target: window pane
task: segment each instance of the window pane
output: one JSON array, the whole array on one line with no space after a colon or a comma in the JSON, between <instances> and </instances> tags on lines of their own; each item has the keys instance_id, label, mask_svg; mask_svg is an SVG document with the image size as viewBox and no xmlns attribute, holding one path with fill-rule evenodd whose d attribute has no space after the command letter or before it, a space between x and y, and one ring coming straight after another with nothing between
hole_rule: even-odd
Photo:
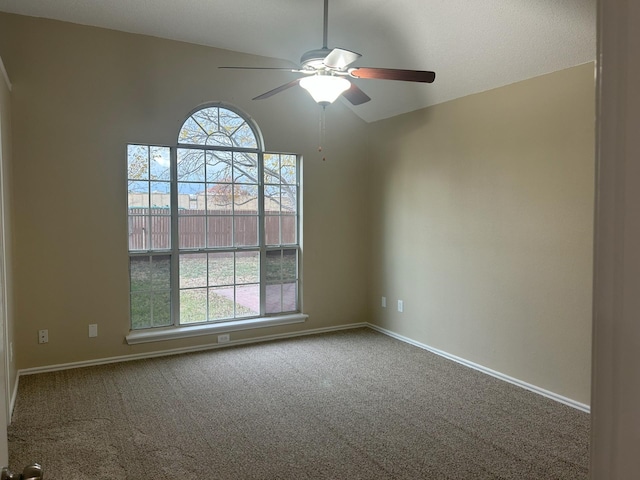
<instances>
[{"instance_id":1,"label":"window pane","mask_svg":"<svg viewBox=\"0 0 640 480\"><path fill-rule=\"evenodd\" d=\"M258 214L258 187L253 185L240 185L236 184L233 186L234 192L233 198L234 202L234 214L239 215L247 214L256 215Z\"/></svg>"},{"instance_id":2,"label":"window pane","mask_svg":"<svg viewBox=\"0 0 640 480\"><path fill-rule=\"evenodd\" d=\"M168 249L170 248L170 216L151 216L149 220L150 220L151 229L150 236L151 241L150 248L155 250Z\"/></svg>"},{"instance_id":3,"label":"window pane","mask_svg":"<svg viewBox=\"0 0 640 480\"><path fill-rule=\"evenodd\" d=\"M295 214L297 210L297 187L293 186L283 186L281 196L281 210L283 214Z\"/></svg>"},{"instance_id":4,"label":"window pane","mask_svg":"<svg viewBox=\"0 0 640 480\"><path fill-rule=\"evenodd\" d=\"M130 179L145 180L149 178L149 147L144 145L128 145L127 150L127 157L128 169L127 178Z\"/></svg>"},{"instance_id":5,"label":"window pane","mask_svg":"<svg viewBox=\"0 0 640 480\"><path fill-rule=\"evenodd\" d=\"M150 257L146 256L134 256L136 257L130 257L129 271L130 269L130 289L132 292L141 291L149 291L152 286L151 268Z\"/></svg>"},{"instance_id":6,"label":"window pane","mask_svg":"<svg viewBox=\"0 0 640 480\"><path fill-rule=\"evenodd\" d=\"M154 292L152 295L152 309L153 313L152 322L153 327L167 326L172 324L171 319L171 307L170 292Z\"/></svg>"},{"instance_id":7,"label":"window pane","mask_svg":"<svg viewBox=\"0 0 640 480\"><path fill-rule=\"evenodd\" d=\"M282 277L282 254L281 250L270 250L266 252L266 263L265 268L266 272L266 279L268 283L277 283L281 281Z\"/></svg>"},{"instance_id":8,"label":"window pane","mask_svg":"<svg viewBox=\"0 0 640 480\"><path fill-rule=\"evenodd\" d=\"M208 320L216 320L229 318L233 318L234 314L234 287L219 288L209 288L209 313Z\"/></svg>"},{"instance_id":9,"label":"window pane","mask_svg":"<svg viewBox=\"0 0 640 480\"><path fill-rule=\"evenodd\" d=\"M280 218L281 226L282 244L296 244L297 228L296 230L297 218L294 216L288 216L284 215Z\"/></svg>"},{"instance_id":10,"label":"window pane","mask_svg":"<svg viewBox=\"0 0 640 480\"><path fill-rule=\"evenodd\" d=\"M258 243L258 216L236 216L234 219L234 246L256 246Z\"/></svg>"},{"instance_id":11,"label":"window pane","mask_svg":"<svg viewBox=\"0 0 640 480\"><path fill-rule=\"evenodd\" d=\"M179 239L179 248L183 249L202 248L205 246L205 236L206 220L204 216L194 217L185 216L187 217L179 217L178 221Z\"/></svg>"},{"instance_id":12,"label":"window pane","mask_svg":"<svg viewBox=\"0 0 640 480\"><path fill-rule=\"evenodd\" d=\"M197 253L195 254L183 254L179 256L180 279L179 285L181 289L186 288L203 287L207 287L207 254L203 253Z\"/></svg>"},{"instance_id":13,"label":"window pane","mask_svg":"<svg viewBox=\"0 0 640 480\"><path fill-rule=\"evenodd\" d=\"M177 156L177 180L182 181L205 182L205 153L203 150L193 149L178 149Z\"/></svg>"},{"instance_id":14,"label":"window pane","mask_svg":"<svg viewBox=\"0 0 640 480\"><path fill-rule=\"evenodd\" d=\"M150 180L161 180L170 181L170 148L164 147L152 146L150 149Z\"/></svg>"},{"instance_id":15,"label":"window pane","mask_svg":"<svg viewBox=\"0 0 640 480\"><path fill-rule=\"evenodd\" d=\"M223 108L219 108L219 114L220 130L225 132L230 136L239 128L245 123L245 120L235 112Z\"/></svg>"},{"instance_id":16,"label":"window pane","mask_svg":"<svg viewBox=\"0 0 640 480\"><path fill-rule=\"evenodd\" d=\"M207 315L207 291L206 287L201 289L185 290L180 291L180 324L191 323L197 323L206 321Z\"/></svg>"},{"instance_id":17,"label":"window pane","mask_svg":"<svg viewBox=\"0 0 640 480\"><path fill-rule=\"evenodd\" d=\"M151 292L140 292L138 293L131 293L131 298L130 303L131 310L130 314L131 318L131 328L134 329L147 328L151 327Z\"/></svg>"},{"instance_id":18,"label":"window pane","mask_svg":"<svg viewBox=\"0 0 640 480\"><path fill-rule=\"evenodd\" d=\"M281 201L280 198L281 192L280 186L264 186L264 209L266 214L280 214L280 205Z\"/></svg>"},{"instance_id":19,"label":"window pane","mask_svg":"<svg viewBox=\"0 0 640 480\"><path fill-rule=\"evenodd\" d=\"M297 249L286 249L282 251L282 279L285 281L290 281L298 279L297 270Z\"/></svg>"},{"instance_id":20,"label":"window pane","mask_svg":"<svg viewBox=\"0 0 640 480\"><path fill-rule=\"evenodd\" d=\"M156 255L151 257L151 285L156 290L170 290L170 263L171 257L168 255L164 255L160 256Z\"/></svg>"},{"instance_id":21,"label":"window pane","mask_svg":"<svg viewBox=\"0 0 640 480\"><path fill-rule=\"evenodd\" d=\"M259 283L260 279L260 252L237 252L235 255L235 268L236 270L235 283L238 284Z\"/></svg>"},{"instance_id":22,"label":"window pane","mask_svg":"<svg viewBox=\"0 0 640 480\"><path fill-rule=\"evenodd\" d=\"M233 184L221 184L217 183L215 184L207 184L207 199L206 197L207 213L210 215L227 215L232 214L233 202Z\"/></svg>"},{"instance_id":23,"label":"window pane","mask_svg":"<svg viewBox=\"0 0 640 480\"><path fill-rule=\"evenodd\" d=\"M206 182L216 182L229 183L233 182L232 173L233 153L228 151L208 151L206 154Z\"/></svg>"},{"instance_id":24,"label":"window pane","mask_svg":"<svg viewBox=\"0 0 640 480\"><path fill-rule=\"evenodd\" d=\"M192 118L200 125L202 129L207 135L211 135L215 132L219 131L220 127L219 122L219 107L210 107L199 110L192 115Z\"/></svg>"},{"instance_id":25,"label":"window pane","mask_svg":"<svg viewBox=\"0 0 640 480\"><path fill-rule=\"evenodd\" d=\"M285 312L297 311L297 282L290 282L282 285L282 311Z\"/></svg>"},{"instance_id":26,"label":"window pane","mask_svg":"<svg viewBox=\"0 0 640 480\"><path fill-rule=\"evenodd\" d=\"M234 285L234 253L230 252L223 252L221 253L210 253L208 265L209 276L208 285L213 286Z\"/></svg>"},{"instance_id":27,"label":"window pane","mask_svg":"<svg viewBox=\"0 0 640 480\"><path fill-rule=\"evenodd\" d=\"M148 250L148 231L149 233L148 217L140 215L130 215L128 221L129 250L133 251L138 250Z\"/></svg>"},{"instance_id":28,"label":"window pane","mask_svg":"<svg viewBox=\"0 0 640 480\"><path fill-rule=\"evenodd\" d=\"M151 213L159 215L170 215L170 207L171 203L170 190L170 182L151 182L150 187L151 194L150 199L150 207L155 211Z\"/></svg>"},{"instance_id":29,"label":"window pane","mask_svg":"<svg viewBox=\"0 0 640 480\"><path fill-rule=\"evenodd\" d=\"M279 180L280 170L280 166L279 155L275 154L264 154L264 184L280 184L280 178Z\"/></svg>"},{"instance_id":30,"label":"window pane","mask_svg":"<svg viewBox=\"0 0 640 480\"><path fill-rule=\"evenodd\" d=\"M205 204L205 183L188 183L180 182L178 185L178 214L182 215L203 214L206 207Z\"/></svg>"},{"instance_id":31,"label":"window pane","mask_svg":"<svg viewBox=\"0 0 640 480\"><path fill-rule=\"evenodd\" d=\"M208 135L210 135L221 130L222 125L220 125L220 109L217 107L210 107L199 110L192 115L193 119L197 122Z\"/></svg>"},{"instance_id":32,"label":"window pane","mask_svg":"<svg viewBox=\"0 0 640 480\"><path fill-rule=\"evenodd\" d=\"M211 248L218 247L227 247L232 246L232 227L233 223L232 221L233 217L229 216L209 216L207 219L207 246Z\"/></svg>"},{"instance_id":33,"label":"window pane","mask_svg":"<svg viewBox=\"0 0 640 480\"><path fill-rule=\"evenodd\" d=\"M282 284L276 284L272 285L266 285L266 313L277 313L282 312Z\"/></svg>"},{"instance_id":34,"label":"window pane","mask_svg":"<svg viewBox=\"0 0 640 480\"><path fill-rule=\"evenodd\" d=\"M249 126L245 122L232 136L232 140L235 146L246 148L257 148L256 138L253 132Z\"/></svg>"},{"instance_id":35,"label":"window pane","mask_svg":"<svg viewBox=\"0 0 640 480\"><path fill-rule=\"evenodd\" d=\"M297 161L295 155L281 155L281 180L283 184L293 185L297 184Z\"/></svg>"},{"instance_id":36,"label":"window pane","mask_svg":"<svg viewBox=\"0 0 640 480\"><path fill-rule=\"evenodd\" d=\"M206 145L211 146L218 146L233 147L232 142L230 138L226 133L220 132L216 132L208 136Z\"/></svg>"},{"instance_id":37,"label":"window pane","mask_svg":"<svg viewBox=\"0 0 640 480\"><path fill-rule=\"evenodd\" d=\"M255 316L260 314L260 290L259 285L255 284L253 285L241 285L236 287L236 301L235 306L236 310L235 313L237 317L248 316Z\"/></svg>"},{"instance_id":38,"label":"window pane","mask_svg":"<svg viewBox=\"0 0 640 480\"><path fill-rule=\"evenodd\" d=\"M149 183L145 181L128 181L128 204L129 208L149 208Z\"/></svg>"},{"instance_id":39,"label":"window pane","mask_svg":"<svg viewBox=\"0 0 640 480\"><path fill-rule=\"evenodd\" d=\"M250 184L258 184L258 158L257 154L249 153L236 153L234 155L234 182Z\"/></svg>"},{"instance_id":40,"label":"window pane","mask_svg":"<svg viewBox=\"0 0 640 480\"><path fill-rule=\"evenodd\" d=\"M265 243L268 245L280 245L280 216L265 216Z\"/></svg>"},{"instance_id":41,"label":"window pane","mask_svg":"<svg viewBox=\"0 0 640 480\"><path fill-rule=\"evenodd\" d=\"M195 121L193 117L189 117L182 127L179 134L178 139L178 143L200 145L204 145L206 141L207 134L202 128L199 123Z\"/></svg>"},{"instance_id":42,"label":"window pane","mask_svg":"<svg viewBox=\"0 0 640 480\"><path fill-rule=\"evenodd\" d=\"M130 257L131 325L132 329L171 325L170 260L170 255L155 256L142 256Z\"/></svg>"}]
</instances>

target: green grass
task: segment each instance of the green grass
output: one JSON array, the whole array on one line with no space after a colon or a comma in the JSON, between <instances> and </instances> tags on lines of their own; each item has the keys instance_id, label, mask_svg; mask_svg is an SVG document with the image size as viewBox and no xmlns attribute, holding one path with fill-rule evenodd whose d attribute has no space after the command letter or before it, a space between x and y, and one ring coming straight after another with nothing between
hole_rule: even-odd
<instances>
[{"instance_id":1,"label":"green grass","mask_svg":"<svg viewBox=\"0 0 640 480\"><path fill-rule=\"evenodd\" d=\"M131 294L131 321L133 329L166 326L171 324L170 311L170 295L168 291L166 292L137 292Z\"/></svg>"},{"instance_id":2,"label":"green grass","mask_svg":"<svg viewBox=\"0 0 640 480\"><path fill-rule=\"evenodd\" d=\"M224 287L233 288L234 284L250 284L259 283L260 262L259 255L253 252L238 252L235 256L235 279L234 275L234 253L209 253L207 262L207 254L185 254L180 256L180 285L181 289L180 302L180 312L181 324L206 322L207 300L209 303L209 321L234 317L234 302L225 296L219 295L210 289L207 299L207 287ZM130 264L131 288L131 321L133 329L147 328L171 325L170 276L170 257L166 255L146 257L132 257ZM272 284L297 279L297 257L294 250L286 250L283 256L280 251L268 252L266 263L266 274L267 282ZM242 305L235 305L235 317L254 315L256 312Z\"/></svg>"},{"instance_id":3,"label":"green grass","mask_svg":"<svg viewBox=\"0 0 640 480\"><path fill-rule=\"evenodd\" d=\"M210 253L207 260L206 254L185 254L180 257L180 288L189 288L211 286L224 286L238 284L259 283L259 254L251 252L246 253L237 253L235 257L235 279L234 275L234 258L232 253Z\"/></svg>"}]
</instances>

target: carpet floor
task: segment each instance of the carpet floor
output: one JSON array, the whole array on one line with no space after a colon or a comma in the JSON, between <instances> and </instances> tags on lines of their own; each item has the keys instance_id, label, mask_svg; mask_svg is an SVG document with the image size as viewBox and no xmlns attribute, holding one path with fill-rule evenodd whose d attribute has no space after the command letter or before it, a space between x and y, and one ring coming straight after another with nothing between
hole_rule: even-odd
<instances>
[{"instance_id":1,"label":"carpet floor","mask_svg":"<svg viewBox=\"0 0 640 480\"><path fill-rule=\"evenodd\" d=\"M188 479L460 479L575 480L588 479L589 415L368 329L358 329L258 344L25 376L21 377L13 420L9 428L10 469L18 471L35 460L43 464L47 480Z\"/></svg>"}]
</instances>

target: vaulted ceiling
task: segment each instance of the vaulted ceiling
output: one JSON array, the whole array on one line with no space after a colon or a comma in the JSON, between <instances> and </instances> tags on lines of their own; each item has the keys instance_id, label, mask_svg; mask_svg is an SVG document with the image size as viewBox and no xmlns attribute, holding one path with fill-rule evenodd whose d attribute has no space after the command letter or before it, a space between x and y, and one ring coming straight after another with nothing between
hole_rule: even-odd
<instances>
[{"instance_id":1,"label":"vaulted ceiling","mask_svg":"<svg viewBox=\"0 0 640 480\"><path fill-rule=\"evenodd\" d=\"M329 0L329 47L342 47L363 54L354 66L433 70L438 75L434 84L423 84L377 80L355 80L373 101L352 107L355 113L368 122L377 120L595 60L596 52L596 0ZM297 66L302 53L322 46L323 0L54 0L0 0L0 11L54 19L177 40L281 59ZM264 92L295 78L290 72L250 71L242 74L264 77ZM278 102L277 95L262 101Z\"/></svg>"}]
</instances>

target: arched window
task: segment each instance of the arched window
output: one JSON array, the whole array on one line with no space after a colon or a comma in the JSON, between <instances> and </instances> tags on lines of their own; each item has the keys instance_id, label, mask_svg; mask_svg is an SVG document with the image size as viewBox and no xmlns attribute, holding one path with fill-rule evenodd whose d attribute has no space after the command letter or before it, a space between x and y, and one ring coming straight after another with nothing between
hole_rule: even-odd
<instances>
[{"instance_id":1,"label":"arched window","mask_svg":"<svg viewBox=\"0 0 640 480\"><path fill-rule=\"evenodd\" d=\"M180 127L176 146L127 145L131 318L132 330L160 327L196 325L227 324L244 319L258 319L300 312L299 301L299 156L292 154L264 152L258 128L250 119L228 106L212 105L194 111Z\"/></svg>"},{"instance_id":2,"label":"arched window","mask_svg":"<svg viewBox=\"0 0 640 480\"><path fill-rule=\"evenodd\" d=\"M246 119L239 114L227 108L222 108L218 106L213 106L200 109L189 116L182 126L178 138L178 144L224 147L259 149L257 135Z\"/></svg>"}]
</instances>

